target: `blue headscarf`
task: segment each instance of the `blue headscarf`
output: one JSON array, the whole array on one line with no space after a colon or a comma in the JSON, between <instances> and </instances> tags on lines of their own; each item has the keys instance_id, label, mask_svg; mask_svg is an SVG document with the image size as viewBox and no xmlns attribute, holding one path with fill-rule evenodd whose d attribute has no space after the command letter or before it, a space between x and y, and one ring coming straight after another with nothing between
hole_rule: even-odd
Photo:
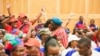
<instances>
[{"instance_id":1,"label":"blue headscarf","mask_svg":"<svg viewBox=\"0 0 100 56\"><path fill-rule=\"evenodd\" d=\"M62 24L62 20L61 22L60 18L56 17L54 17L50 20L52 20L52 22L59 26Z\"/></svg>"}]
</instances>

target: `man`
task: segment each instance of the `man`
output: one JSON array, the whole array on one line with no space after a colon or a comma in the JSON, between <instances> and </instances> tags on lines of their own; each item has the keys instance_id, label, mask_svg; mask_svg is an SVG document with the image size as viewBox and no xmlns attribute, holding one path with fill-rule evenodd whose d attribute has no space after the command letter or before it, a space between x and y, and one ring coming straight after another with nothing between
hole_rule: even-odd
<instances>
[{"instance_id":1,"label":"man","mask_svg":"<svg viewBox=\"0 0 100 56\"><path fill-rule=\"evenodd\" d=\"M79 19L80 20L76 23L75 28L76 29L85 29L85 24L83 20L84 20L83 16L80 16Z\"/></svg>"},{"instance_id":2,"label":"man","mask_svg":"<svg viewBox=\"0 0 100 56\"><path fill-rule=\"evenodd\" d=\"M44 53L40 52L40 42L35 38L29 38L27 42L25 42L25 46L27 49L27 53L28 55L26 56L43 56L43 54Z\"/></svg>"},{"instance_id":3,"label":"man","mask_svg":"<svg viewBox=\"0 0 100 56\"><path fill-rule=\"evenodd\" d=\"M46 38L49 36L50 36L51 32L48 28L41 28L39 32L39 37L41 40L41 45L40 49L43 53L44 51L44 47Z\"/></svg>"},{"instance_id":4,"label":"man","mask_svg":"<svg viewBox=\"0 0 100 56\"><path fill-rule=\"evenodd\" d=\"M51 36L47 38L45 42L45 56L60 56L60 47L57 39L54 38L56 37Z\"/></svg>"},{"instance_id":5,"label":"man","mask_svg":"<svg viewBox=\"0 0 100 56\"><path fill-rule=\"evenodd\" d=\"M62 20L61 22L60 18L56 17L53 17L51 20L51 22L49 26L49 28L52 32L52 35L57 37L57 38L65 48L67 47L68 43L68 37L65 31L65 28L61 26L62 24Z\"/></svg>"},{"instance_id":6,"label":"man","mask_svg":"<svg viewBox=\"0 0 100 56\"><path fill-rule=\"evenodd\" d=\"M91 40L87 38L83 38L78 41L77 50L76 52L71 55L73 56L100 56L100 52L99 54L97 51L91 49Z\"/></svg>"}]
</instances>

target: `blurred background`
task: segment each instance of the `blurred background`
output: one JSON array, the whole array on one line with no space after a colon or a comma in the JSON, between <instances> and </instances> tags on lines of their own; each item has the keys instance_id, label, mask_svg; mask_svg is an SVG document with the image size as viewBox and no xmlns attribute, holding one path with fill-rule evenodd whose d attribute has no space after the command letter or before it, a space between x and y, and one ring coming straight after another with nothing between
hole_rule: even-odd
<instances>
[{"instance_id":1,"label":"blurred background","mask_svg":"<svg viewBox=\"0 0 100 56\"><path fill-rule=\"evenodd\" d=\"M76 22L78 21L79 17L80 16L84 16L85 22L86 20L87 25L89 24L89 20L91 19L95 19L96 23L95 21L95 24L100 27L100 0L0 0L0 12L1 16L3 14L8 15L7 8L6 10L6 5L8 2L11 6L11 13L17 17L20 13L22 13L28 16L30 20L31 19L35 16L38 15L42 7L44 7L47 14L48 19L52 17L52 16L56 16L60 17L63 21L63 25L65 24L67 19L69 15L69 14L73 13L74 15L75 16L71 17L71 20L68 26L68 27L72 32L72 28L73 29ZM42 21L43 23L44 21L45 20L43 16L41 17Z\"/></svg>"}]
</instances>

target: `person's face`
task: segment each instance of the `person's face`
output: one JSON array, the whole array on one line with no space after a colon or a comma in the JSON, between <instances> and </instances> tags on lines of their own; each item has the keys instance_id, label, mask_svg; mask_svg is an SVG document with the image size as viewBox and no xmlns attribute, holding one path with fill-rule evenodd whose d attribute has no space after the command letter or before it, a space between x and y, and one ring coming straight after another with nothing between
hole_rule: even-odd
<instances>
[{"instance_id":1,"label":"person's face","mask_svg":"<svg viewBox=\"0 0 100 56\"><path fill-rule=\"evenodd\" d=\"M48 52L47 55L50 56L60 56L59 51L60 47L59 49L59 46L54 46L56 47L50 46L49 45L47 52Z\"/></svg>"},{"instance_id":2,"label":"person's face","mask_svg":"<svg viewBox=\"0 0 100 56\"><path fill-rule=\"evenodd\" d=\"M17 26L17 22L14 22L10 25L12 25L12 27L16 28Z\"/></svg>"},{"instance_id":3,"label":"person's face","mask_svg":"<svg viewBox=\"0 0 100 56\"><path fill-rule=\"evenodd\" d=\"M39 48L35 47L30 46L32 47L28 46L27 47L26 46L28 55L33 56L40 56L40 52Z\"/></svg>"},{"instance_id":4,"label":"person's face","mask_svg":"<svg viewBox=\"0 0 100 56\"><path fill-rule=\"evenodd\" d=\"M82 21L84 20L82 15L81 17L80 15L79 20Z\"/></svg>"},{"instance_id":5,"label":"person's face","mask_svg":"<svg viewBox=\"0 0 100 56\"><path fill-rule=\"evenodd\" d=\"M49 30L52 30L52 26L53 25L49 24L48 25Z\"/></svg>"},{"instance_id":6,"label":"person's face","mask_svg":"<svg viewBox=\"0 0 100 56\"><path fill-rule=\"evenodd\" d=\"M50 35L48 34L43 34L41 37L43 42L45 42L46 38Z\"/></svg>"},{"instance_id":7,"label":"person's face","mask_svg":"<svg viewBox=\"0 0 100 56\"><path fill-rule=\"evenodd\" d=\"M4 46L0 45L0 56L1 56L5 53Z\"/></svg>"},{"instance_id":8,"label":"person's face","mask_svg":"<svg viewBox=\"0 0 100 56\"><path fill-rule=\"evenodd\" d=\"M79 54L82 55L87 55L90 49L90 47L87 47L82 44L78 44L77 46Z\"/></svg>"},{"instance_id":9,"label":"person's face","mask_svg":"<svg viewBox=\"0 0 100 56\"><path fill-rule=\"evenodd\" d=\"M75 40L74 39L71 43L71 47L73 48L77 47L78 42Z\"/></svg>"},{"instance_id":10,"label":"person's face","mask_svg":"<svg viewBox=\"0 0 100 56\"><path fill-rule=\"evenodd\" d=\"M90 20L90 24L94 24L94 20Z\"/></svg>"},{"instance_id":11,"label":"person's face","mask_svg":"<svg viewBox=\"0 0 100 56\"><path fill-rule=\"evenodd\" d=\"M57 30L57 25L56 25L51 21L50 25L49 26L51 31L55 30L56 28Z\"/></svg>"},{"instance_id":12,"label":"person's face","mask_svg":"<svg viewBox=\"0 0 100 56\"><path fill-rule=\"evenodd\" d=\"M22 45L20 45L16 47L12 52L13 55L18 56L24 56L25 52L25 47Z\"/></svg>"},{"instance_id":13,"label":"person's face","mask_svg":"<svg viewBox=\"0 0 100 56\"><path fill-rule=\"evenodd\" d=\"M26 21L25 20L25 18L24 17L20 17L19 15L18 19L22 22Z\"/></svg>"},{"instance_id":14,"label":"person's face","mask_svg":"<svg viewBox=\"0 0 100 56\"><path fill-rule=\"evenodd\" d=\"M2 39L4 35L3 34L1 30L0 32L0 39Z\"/></svg>"},{"instance_id":15,"label":"person's face","mask_svg":"<svg viewBox=\"0 0 100 56\"><path fill-rule=\"evenodd\" d=\"M31 36L35 38L36 36L36 32L34 30L31 32Z\"/></svg>"}]
</instances>

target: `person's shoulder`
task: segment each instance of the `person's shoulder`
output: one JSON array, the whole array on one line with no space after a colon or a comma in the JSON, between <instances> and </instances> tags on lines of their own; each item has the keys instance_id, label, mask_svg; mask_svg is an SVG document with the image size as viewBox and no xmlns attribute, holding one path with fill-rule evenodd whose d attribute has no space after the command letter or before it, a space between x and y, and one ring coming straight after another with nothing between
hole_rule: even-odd
<instances>
[{"instance_id":1,"label":"person's shoulder","mask_svg":"<svg viewBox=\"0 0 100 56\"><path fill-rule=\"evenodd\" d=\"M96 56L94 55L99 56L100 56L100 52L93 50L92 51L92 56Z\"/></svg>"},{"instance_id":2,"label":"person's shoulder","mask_svg":"<svg viewBox=\"0 0 100 56\"><path fill-rule=\"evenodd\" d=\"M72 56L79 56L79 53L77 51L73 53Z\"/></svg>"},{"instance_id":3,"label":"person's shoulder","mask_svg":"<svg viewBox=\"0 0 100 56\"><path fill-rule=\"evenodd\" d=\"M64 50L63 50L61 54L63 55L61 56L64 56L71 50L73 49L69 48Z\"/></svg>"}]
</instances>

